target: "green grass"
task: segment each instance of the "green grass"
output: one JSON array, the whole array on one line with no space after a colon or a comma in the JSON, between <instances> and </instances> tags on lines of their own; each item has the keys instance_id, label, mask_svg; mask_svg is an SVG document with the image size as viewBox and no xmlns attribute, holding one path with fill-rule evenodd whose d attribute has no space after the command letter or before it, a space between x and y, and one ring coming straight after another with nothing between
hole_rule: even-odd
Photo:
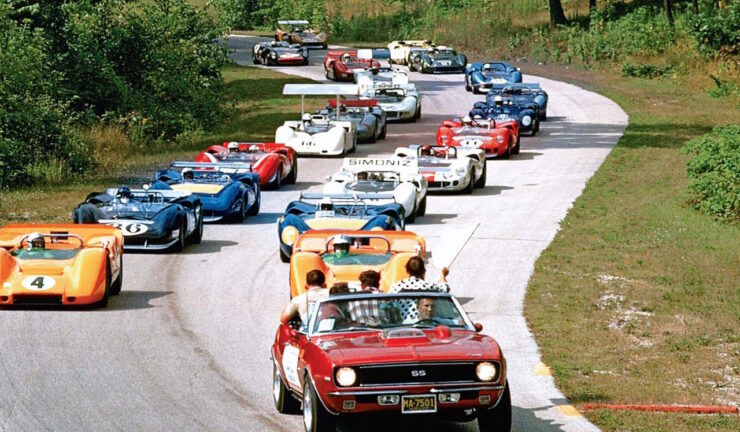
<instances>
[{"instance_id":1,"label":"green grass","mask_svg":"<svg viewBox=\"0 0 740 432\"><path fill-rule=\"evenodd\" d=\"M86 177L28 188L4 191L0 195L0 225L11 222L44 221L68 221L72 210L88 193L123 184L137 185L151 180L156 169L164 167L172 160L191 160L208 146L232 140L249 141L273 141L276 128L286 120L300 118L300 99L282 96L282 86L287 83L305 83L310 81L263 69L231 65L224 68L223 74L227 88L224 105L228 114L224 121L213 130L195 135L184 136L175 143L134 144L117 128L97 126L80 132L82 136L95 150L99 164L98 170ZM318 108L324 99L307 99L306 108L313 109Z\"/></svg>"},{"instance_id":2,"label":"green grass","mask_svg":"<svg viewBox=\"0 0 740 432\"><path fill-rule=\"evenodd\" d=\"M541 349L544 362L552 368L556 384L572 402L696 404L737 404L740 399L740 284L740 226L719 222L687 206L686 156L679 151L687 140L710 131L715 124L740 123L740 112L733 103L711 98L703 92L685 88L671 81L621 78L605 73L586 73L550 67L524 70L576 82L603 94L618 102L631 118L625 134L578 198L555 239L538 260L526 296L525 315ZM585 415L606 431L699 430L739 430L739 416L712 416L596 411Z\"/></svg>"}]
</instances>

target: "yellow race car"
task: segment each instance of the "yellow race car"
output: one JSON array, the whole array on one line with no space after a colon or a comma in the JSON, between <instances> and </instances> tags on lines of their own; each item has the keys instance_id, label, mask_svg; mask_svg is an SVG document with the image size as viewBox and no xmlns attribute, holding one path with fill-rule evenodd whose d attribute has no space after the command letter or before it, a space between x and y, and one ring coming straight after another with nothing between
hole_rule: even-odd
<instances>
[{"instance_id":1,"label":"yellow race car","mask_svg":"<svg viewBox=\"0 0 740 432\"><path fill-rule=\"evenodd\" d=\"M123 235L119 229L102 225L64 224L12 224L0 228L0 306L21 305L91 305L106 306L109 295L118 295L122 286L122 273Z\"/></svg>"},{"instance_id":2,"label":"yellow race car","mask_svg":"<svg viewBox=\"0 0 740 432\"><path fill-rule=\"evenodd\" d=\"M327 287L337 282L347 282L351 289L359 289L359 274L366 270L374 270L381 273L380 290L386 292L394 282L410 277L405 268L408 258L418 255L426 257L426 249L425 240L420 236L410 231L375 231L311 230L297 236L290 262L290 282L291 298L305 291L307 273L315 269L321 270L326 277Z\"/></svg>"},{"instance_id":3,"label":"yellow race car","mask_svg":"<svg viewBox=\"0 0 740 432\"><path fill-rule=\"evenodd\" d=\"M413 52L425 50L429 48L434 48L435 44L430 40L400 40L396 41L393 41L387 45L387 47L390 53L390 62L404 65L408 65L410 62L410 56Z\"/></svg>"}]
</instances>

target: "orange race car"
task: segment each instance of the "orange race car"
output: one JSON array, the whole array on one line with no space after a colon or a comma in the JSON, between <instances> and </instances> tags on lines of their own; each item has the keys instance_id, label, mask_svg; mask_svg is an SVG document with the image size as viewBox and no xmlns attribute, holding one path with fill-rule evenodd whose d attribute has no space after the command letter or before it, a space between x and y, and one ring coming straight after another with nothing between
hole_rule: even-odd
<instances>
[{"instance_id":1,"label":"orange race car","mask_svg":"<svg viewBox=\"0 0 740 432\"><path fill-rule=\"evenodd\" d=\"M290 282L291 298L305 291L307 272L319 268L326 276L327 286L331 287L335 282L348 282L351 289L359 289L359 274L366 270L375 270L381 273L380 289L386 293L394 282L409 277L405 267L409 258L416 255L426 257L426 247L424 239L415 233L407 231L375 231L311 230L299 235L294 244L290 264Z\"/></svg>"},{"instance_id":2,"label":"orange race car","mask_svg":"<svg viewBox=\"0 0 740 432\"><path fill-rule=\"evenodd\" d=\"M13 224L0 228L0 306L19 305L91 305L106 306L109 295L119 294L122 284L123 234L119 229L105 225L61 224Z\"/></svg>"}]
</instances>

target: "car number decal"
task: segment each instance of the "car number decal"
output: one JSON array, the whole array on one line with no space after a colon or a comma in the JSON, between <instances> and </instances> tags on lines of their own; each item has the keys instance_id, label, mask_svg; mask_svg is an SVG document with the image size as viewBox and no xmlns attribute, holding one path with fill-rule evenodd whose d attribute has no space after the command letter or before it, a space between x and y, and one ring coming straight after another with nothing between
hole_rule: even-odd
<instances>
[{"instance_id":1,"label":"car number decal","mask_svg":"<svg viewBox=\"0 0 740 432\"><path fill-rule=\"evenodd\" d=\"M23 279L22 284L23 287L29 290L33 290L38 291L50 289L54 287L56 283L55 279L47 276L31 276Z\"/></svg>"},{"instance_id":2,"label":"car number decal","mask_svg":"<svg viewBox=\"0 0 740 432\"><path fill-rule=\"evenodd\" d=\"M111 225L121 230L124 236L130 236L139 235L144 233L148 231L148 227L146 224L133 222L135 223L112 223Z\"/></svg>"},{"instance_id":3,"label":"car number decal","mask_svg":"<svg viewBox=\"0 0 740 432\"><path fill-rule=\"evenodd\" d=\"M283 351L282 364L286 379L291 385L300 386L300 382L298 376L298 365L299 349L291 345L287 345Z\"/></svg>"}]
</instances>

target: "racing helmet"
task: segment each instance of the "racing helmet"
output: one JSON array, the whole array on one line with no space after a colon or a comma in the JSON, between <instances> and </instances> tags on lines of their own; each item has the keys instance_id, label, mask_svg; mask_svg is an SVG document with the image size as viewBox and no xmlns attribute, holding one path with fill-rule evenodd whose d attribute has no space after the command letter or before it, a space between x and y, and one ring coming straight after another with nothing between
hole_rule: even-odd
<instances>
[{"instance_id":1,"label":"racing helmet","mask_svg":"<svg viewBox=\"0 0 740 432\"><path fill-rule=\"evenodd\" d=\"M503 97L499 95L498 95L494 97L494 102L496 106L499 106L503 104Z\"/></svg>"},{"instance_id":2,"label":"racing helmet","mask_svg":"<svg viewBox=\"0 0 740 432\"><path fill-rule=\"evenodd\" d=\"M251 144L248 150L251 152L258 152L260 149L259 145L255 144Z\"/></svg>"},{"instance_id":3,"label":"racing helmet","mask_svg":"<svg viewBox=\"0 0 740 432\"><path fill-rule=\"evenodd\" d=\"M333 203L330 198L323 198L318 204L318 209L321 211L332 211L333 209Z\"/></svg>"},{"instance_id":4,"label":"racing helmet","mask_svg":"<svg viewBox=\"0 0 740 432\"><path fill-rule=\"evenodd\" d=\"M312 119L312 117L310 113L304 113L302 117L302 121L305 123L310 123Z\"/></svg>"},{"instance_id":5,"label":"racing helmet","mask_svg":"<svg viewBox=\"0 0 740 432\"><path fill-rule=\"evenodd\" d=\"M470 126L468 125L472 125L472 119L468 113L462 120L463 125Z\"/></svg>"},{"instance_id":6,"label":"racing helmet","mask_svg":"<svg viewBox=\"0 0 740 432\"><path fill-rule=\"evenodd\" d=\"M117 190L116 197L121 203L126 204L127 204L132 197L133 195L129 187L123 186Z\"/></svg>"},{"instance_id":7,"label":"racing helmet","mask_svg":"<svg viewBox=\"0 0 740 432\"><path fill-rule=\"evenodd\" d=\"M341 61L346 64L350 59L350 55L347 53L343 53L341 57Z\"/></svg>"},{"instance_id":8,"label":"racing helmet","mask_svg":"<svg viewBox=\"0 0 740 432\"><path fill-rule=\"evenodd\" d=\"M421 145L419 152L421 156L433 156L434 153L430 145L423 145L422 147Z\"/></svg>"},{"instance_id":9,"label":"racing helmet","mask_svg":"<svg viewBox=\"0 0 740 432\"><path fill-rule=\"evenodd\" d=\"M34 232L29 235L26 239L28 245L28 249L45 249L45 243L44 236L38 232Z\"/></svg>"},{"instance_id":10,"label":"racing helmet","mask_svg":"<svg viewBox=\"0 0 740 432\"><path fill-rule=\"evenodd\" d=\"M183 168L181 172L181 175L183 179L190 180L194 179L194 173L192 169L190 168Z\"/></svg>"},{"instance_id":11,"label":"racing helmet","mask_svg":"<svg viewBox=\"0 0 740 432\"><path fill-rule=\"evenodd\" d=\"M238 152L239 148L239 144L237 142L233 141L229 142L227 147L229 153L236 152Z\"/></svg>"},{"instance_id":12,"label":"racing helmet","mask_svg":"<svg viewBox=\"0 0 740 432\"><path fill-rule=\"evenodd\" d=\"M350 246L350 242L348 238L344 235L340 235L339 237L334 238L333 243L334 253L345 254L349 253Z\"/></svg>"}]
</instances>

